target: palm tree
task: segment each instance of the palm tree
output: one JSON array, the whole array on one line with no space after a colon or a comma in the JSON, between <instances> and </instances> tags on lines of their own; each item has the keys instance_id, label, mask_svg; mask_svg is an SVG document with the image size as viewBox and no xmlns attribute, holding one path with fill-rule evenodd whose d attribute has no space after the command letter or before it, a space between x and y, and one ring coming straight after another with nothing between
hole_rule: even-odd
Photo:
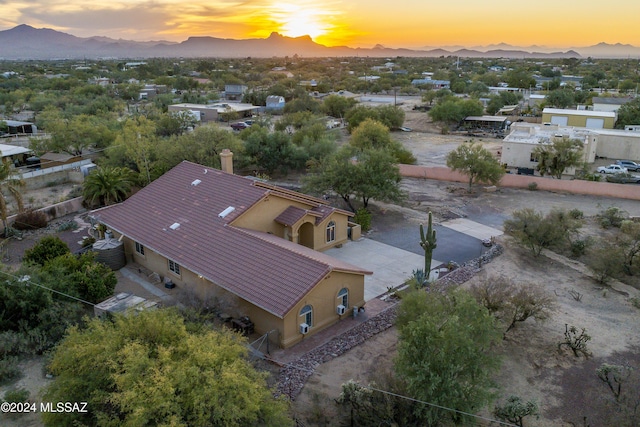
<instances>
[{"instance_id":1,"label":"palm tree","mask_svg":"<svg viewBox=\"0 0 640 427\"><path fill-rule=\"evenodd\" d=\"M101 205L108 205L122 201L127 197L133 185L133 174L130 169L122 167L106 167L94 171L85 178L83 189L83 196L86 201L91 204L97 202Z\"/></svg>"},{"instance_id":2,"label":"palm tree","mask_svg":"<svg viewBox=\"0 0 640 427\"><path fill-rule=\"evenodd\" d=\"M24 182L22 180L13 178L12 173L11 162L7 159L5 159L0 162L0 216L5 232L7 229L7 215L8 217L7 201L5 197L4 190L6 189L9 194L11 194L17 205L19 213L23 212L24 208L22 196L18 188L24 186Z\"/></svg>"}]
</instances>

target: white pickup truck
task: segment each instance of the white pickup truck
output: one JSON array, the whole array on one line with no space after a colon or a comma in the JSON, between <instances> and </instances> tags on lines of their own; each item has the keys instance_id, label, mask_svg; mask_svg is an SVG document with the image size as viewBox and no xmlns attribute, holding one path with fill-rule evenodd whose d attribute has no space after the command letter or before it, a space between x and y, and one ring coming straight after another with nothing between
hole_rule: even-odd
<instances>
[{"instance_id":1,"label":"white pickup truck","mask_svg":"<svg viewBox=\"0 0 640 427\"><path fill-rule=\"evenodd\" d=\"M601 166L597 168L597 172L601 173L610 174L622 173L626 173L628 172L626 168L619 165L613 164L606 166Z\"/></svg>"}]
</instances>

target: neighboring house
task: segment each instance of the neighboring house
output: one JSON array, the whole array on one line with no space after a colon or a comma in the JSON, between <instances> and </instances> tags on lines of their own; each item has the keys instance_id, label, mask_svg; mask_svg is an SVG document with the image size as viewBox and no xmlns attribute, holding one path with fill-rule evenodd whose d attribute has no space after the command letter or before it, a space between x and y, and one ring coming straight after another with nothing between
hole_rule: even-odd
<instances>
[{"instance_id":1,"label":"neighboring house","mask_svg":"<svg viewBox=\"0 0 640 427\"><path fill-rule=\"evenodd\" d=\"M179 288L218 301L220 310L236 318L248 316L259 334L269 334L281 347L288 347L340 320L364 304L364 276L370 272L318 252L345 243L351 227L352 237L359 237L359 226L348 222L351 213L326 205L324 201L260 181L184 161L122 203L93 211L92 216L113 231L114 238L123 238L127 259L138 263L168 279ZM222 153L223 169L231 168L231 153L227 149Z\"/></svg>"},{"instance_id":2,"label":"neighboring house","mask_svg":"<svg viewBox=\"0 0 640 427\"><path fill-rule=\"evenodd\" d=\"M243 96L246 92L248 88L246 85L238 84L226 84L225 86L224 95L227 100L241 100Z\"/></svg>"},{"instance_id":3,"label":"neighboring house","mask_svg":"<svg viewBox=\"0 0 640 427\"><path fill-rule=\"evenodd\" d=\"M620 107L625 104L632 100L632 98L626 98L604 97L592 97L593 111L601 111L612 112L617 113Z\"/></svg>"},{"instance_id":4,"label":"neighboring house","mask_svg":"<svg viewBox=\"0 0 640 427\"><path fill-rule=\"evenodd\" d=\"M42 169L64 165L74 163L82 160L82 156L77 156L71 155L67 153L61 153L47 152L40 156L41 167Z\"/></svg>"},{"instance_id":5,"label":"neighboring house","mask_svg":"<svg viewBox=\"0 0 640 427\"><path fill-rule=\"evenodd\" d=\"M0 119L2 121L6 123L7 127L7 133L10 135L35 134L38 132L37 126L33 123L24 121L12 120L4 120Z\"/></svg>"},{"instance_id":6,"label":"neighboring house","mask_svg":"<svg viewBox=\"0 0 640 427\"><path fill-rule=\"evenodd\" d=\"M273 95L269 95L266 99L266 109L269 110L280 110L284 109L285 103L285 98L281 96Z\"/></svg>"},{"instance_id":7,"label":"neighboring house","mask_svg":"<svg viewBox=\"0 0 640 427\"><path fill-rule=\"evenodd\" d=\"M412 80L411 85L430 85L433 90L446 89L450 88L450 80L441 80L426 78L424 79L416 79Z\"/></svg>"},{"instance_id":8,"label":"neighboring house","mask_svg":"<svg viewBox=\"0 0 640 427\"><path fill-rule=\"evenodd\" d=\"M186 103L168 105L168 111L171 112L187 111L195 117L197 121L201 121L203 123L221 120L223 114L229 112L236 113L237 118L250 117L255 114L260 110L260 106L255 106L251 104L237 103L196 104Z\"/></svg>"},{"instance_id":9,"label":"neighboring house","mask_svg":"<svg viewBox=\"0 0 640 427\"><path fill-rule=\"evenodd\" d=\"M562 128L554 125L546 126L538 124L520 123L513 123L511 126L511 132L504 138L501 153L501 163L512 168L519 168L536 169L539 160L533 155L533 150L538 146L542 144L549 144L558 138L562 138L577 139L583 142L584 146L583 150L583 161L587 163L593 163L595 159L597 142L588 129L578 129L567 127ZM564 171L566 175L575 175L575 168L570 168Z\"/></svg>"},{"instance_id":10,"label":"neighboring house","mask_svg":"<svg viewBox=\"0 0 640 427\"><path fill-rule=\"evenodd\" d=\"M599 111L576 110L568 109L544 108L542 115L542 123L549 123L553 125L566 126L583 127L591 129L613 129L615 124L616 116L615 112Z\"/></svg>"}]
</instances>

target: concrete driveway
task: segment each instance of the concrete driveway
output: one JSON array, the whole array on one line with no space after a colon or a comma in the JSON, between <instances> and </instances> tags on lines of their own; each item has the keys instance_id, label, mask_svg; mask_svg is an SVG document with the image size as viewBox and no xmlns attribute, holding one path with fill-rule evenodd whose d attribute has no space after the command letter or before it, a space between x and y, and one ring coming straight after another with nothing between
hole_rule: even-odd
<instances>
[{"instance_id":1,"label":"concrete driveway","mask_svg":"<svg viewBox=\"0 0 640 427\"><path fill-rule=\"evenodd\" d=\"M373 276L365 276L365 301L369 301L387 292L389 287L396 287L403 284L411 275L413 270L424 267L424 256L383 243L366 238L355 241L349 241L340 248L332 248L323 253L373 272ZM432 260L432 266L440 265L440 261Z\"/></svg>"}]
</instances>

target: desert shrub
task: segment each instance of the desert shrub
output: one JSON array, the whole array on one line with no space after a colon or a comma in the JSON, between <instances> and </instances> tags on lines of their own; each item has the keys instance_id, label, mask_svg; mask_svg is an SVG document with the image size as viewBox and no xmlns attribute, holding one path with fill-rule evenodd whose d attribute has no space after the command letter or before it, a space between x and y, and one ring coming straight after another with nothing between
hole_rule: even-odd
<instances>
[{"instance_id":1,"label":"desert shrub","mask_svg":"<svg viewBox=\"0 0 640 427\"><path fill-rule=\"evenodd\" d=\"M23 403L28 401L30 396L30 392L22 387L17 389L12 389L5 392L4 399L5 402L14 403Z\"/></svg>"},{"instance_id":2,"label":"desert shrub","mask_svg":"<svg viewBox=\"0 0 640 427\"><path fill-rule=\"evenodd\" d=\"M623 249L617 245L601 239L587 250L585 263L593 274L596 281L601 284L606 284L612 278L619 276L623 272L625 255Z\"/></svg>"},{"instance_id":3,"label":"desert shrub","mask_svg":"<svg viewBox=\"0 0 640 427\"><path fill-rule=\"evenodd\" d=\"M512 423L520 427L523 427L523 418L527 416L533 415L537 417L539 413L538 410L538 405L532 401L523 402L519 396L510 396L503 406L496 406L494 410L494 414L498 419Z\"/></svg>"},{"instance_id":4,"label":"desert shrub","mask_svg":"<svg viewBox=\"0 0 640 427\"><path fill-rule=\"evenodd\" d=\"M361 208L356 211L354 216L353 221L361 226L362 233L369 230L371 226L371 222L372 216L370 212L365 208Z\"/></svg>"},{"instance_id":5,"label":"desert shrub","mask_svg":"<svg viewBox=\"0 0 640 427\"><path fill-rule=\"evenodd\" d=\"M554 209L546 215L529 208L526 208L521 210L517 210L512 213L513 218L509 219L504 222L504 228L506 233L511 236L520 244L530 250L535 257L539 256L543 249L565 245L571 241L572 235L576 234L581 225L581 221L573 219L563 210Z\"/></svg>"},{"instance_id":6,"label":"desert shrub","mask_svg":"<svg viewBox=\"0 0 640 427\"><path fill-rule=\"evenodd\" d=\"M608 228L612 227L619 228L624 220L627 219L627 213L618 207L612 206L599 213L598 216L599 222L602 228Z\"/></svg>"},{"instance_id":7,"label":"desert shrub","mask_svg":"<svg viewBox=\"0 0 640 427\"><path fill-rule=\"evenodd\" d=\"M536 191L538 189L538 185L537 182L530 182L528 185L528 189L531 191Z\"/></svg>"},{"instance_id":8,"label":"desert shrub","mask_svg":"<svg viewBox=\"0 0 640 427\"><path fill-rule=\"evenodd\" d=\"M581 256L585 254L587 250L590 245L590 240L588 239L578 239L580 240L572 241L570 247L571 255L576 258Z\"/></svg>"},{"instance_id":9,"label":"desert shrub","mask_svg":"<svg viewBox=\"0 0 640 427\"><path fill-rule=\"evenodd\" d=\"M12 380L19 378L21 374L21 371L18 367L18 361L17 357L10 357L0 358L0 384L4 384Z\"/></svg>"},{"instance_id":10,"label":"desert shrub","mask_svg":"<svg viewBox=\"0 0 640 427\"><path fill-rule=\"evenodd\" d=\"M78 223L74 220L69 220L71 221L66 221L59 225L57 231L60 232L72 230L76 230L78 227Z\"/></svg>"},{"instance_id":11,"label":"desert shrub","mask_svg":"<svg viewBox=\"0 0 640 427\"><path fill-rule=\"evenodd\" d=\"M584 212L579 209L575 208L569 211L569 216L574 219L583 219L584 217Z\"/></svg>"},{"instance_id":12,"label":"desert shrub","mask_svg":"<svg viewBox=\"0 0 640 427\"><path fill-rule=\"evenodd\" d=\"M530 318L540 321L548 319L556 307L555 299L539 285L528 283L517 284L512 280L501 276L499 277L489 277L482 282L471 287L470 291L472 296L493 315L502 321L506 327L505 334L515 327L518 322L523 322Z\"/></svg>"},{"instance_id":13,"label":"desert shrub","mask_svg":"<svg viewBox=\"0 0 640 427\"><path fill-rule=\"evenodd\" d=\"M586 333L586 329L582 328L580 331L574 326L569 327L567 323L565 326L564 341L558 344L558 350L560 351L564 345L565 346L569 347L572 351L575 357L579 357L581 353L587 358L592 354L587 349L587 342L591 340L591 336Z\"/></svg>"},{"instance_id":14,"label":"desert shrub","mask_svg":"<svg viewBox=\"0 0 640 427\"><path fill-rule=\"evenodd\" d=\"M13 224L13 228L20 230L32 230L42 228L47 226L47 218L45 212L33 210L29 210L24 212L17 215L15 220Z\"/></svg>"},{"instance_id":15,"label":"desert shrub","mask_svg":"<svg viewBox=\"0 0 640 427\"><path fill-rule=\"evenodd\" d=\"M399 163L402 164L415 164L417 160L416 158L411 151L406 149L403 147L399 147L394 150L394 155Z\"/></svg>"},{"instance_id":16,"label":"desert shrub","mask_svg":"<svg viewBox=\"0 0 640 427\"><path fill-rule=\"evenodd\" d=\"M89 246L92 246L96 241L95 237L87 237L82 240L82 248L85 248Z\"/></svg>"}]
</instances>

